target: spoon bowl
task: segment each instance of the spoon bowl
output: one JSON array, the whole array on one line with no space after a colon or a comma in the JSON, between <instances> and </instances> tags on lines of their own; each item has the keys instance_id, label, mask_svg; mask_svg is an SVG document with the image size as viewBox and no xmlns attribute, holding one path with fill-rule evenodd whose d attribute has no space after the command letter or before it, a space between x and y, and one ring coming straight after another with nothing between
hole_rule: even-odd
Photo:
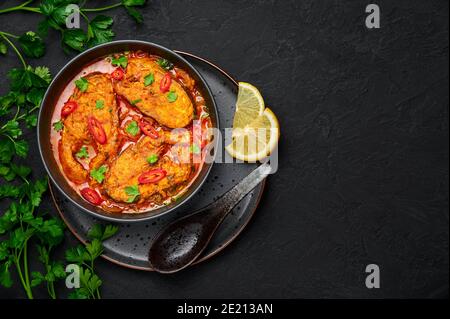
<instances>
[{"instance_id":1,"label":"spoon bowl","mask_svg":"<svg viewBox=\"0 0 450 319\"><path fill-rule=\"evenodd\" d=\"M239 183L221 197L215 202L170 224L166 228L162 229L152 242L149 252L149 262L151 267L156 271L162 273L173 273L182 270L194 262L201 254L207 246L219 226L227 215L239 201L263 180L270 173L271 169L268 164L262 164Z\"/></svg>"}]
</instances>

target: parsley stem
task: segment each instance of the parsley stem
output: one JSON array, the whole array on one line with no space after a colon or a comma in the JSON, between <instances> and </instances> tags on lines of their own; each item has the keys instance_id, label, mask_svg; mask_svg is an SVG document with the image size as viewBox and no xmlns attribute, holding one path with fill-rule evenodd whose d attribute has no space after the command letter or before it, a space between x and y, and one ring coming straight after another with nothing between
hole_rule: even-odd
<instances>
[{"instance_id":1,"label":"parsley stem","mask_svg":"<svg viewBox=\"0 0 450 319\"><path fill-rule=\"evenodd\" d=\"M86 14L85 14L81 11L79 11L81 16L85 19L88 25L89 25L90 20L89 19Z\"/></svg>"},{"instance_id":2,"label":"parsley stem","mask_svg":"<svg viewBox=\"0 0 450 319\"><path fill-rule=\"evenodd\" d=\"M3 13L11 12L20 10L24 10L24 7L33 1L34 0L28 0L20 5L0 10L0 14Z\"/></svg>"},{"instance_id":3,"label":"parsley stem","mask_svg":"<svg viewBox=\"0 0 450 319\"><path fill-rule=\"evenodd\" d=\"M83 12L97 12L104 11L118 7L122 6L122 3L117 3L109 6L97 8L90 8L82 9Z\"/></svg>"},{"instance_id":4,"label":"parsley stem","mask_svg":"<svg viewBox=\"0 0 450 319\"><path fill-rule=\"evenodd\" d=\"M22 55L15 45L13 44L5 34L5 33L0 31L0 35L12 48L15 51L23 65L24 68L28 67Z\"/></svg>"},{"instance_id":5,"label":"parsley stem","mask_svg":"<svg viewBox=\"0 0 450 319\"><path fill-rule=\"evenodd\" d=\"M7 32L1 31L0 32L2 33L6 36L11 37L17 39L20 37L18 36Z\"/></svg>"},{"instance_id":6,"label":"parsley stem","mask_svg":"<svg viewBox=\"0 0 450 319\"><path fill-rule=\"evenodd\" d=\"M15 121L16 121L20 111L20 105L18 105L17 108L15 115L13 119Z\"/></svg>"},{"instance_id":7,"label":"parsley stem","mask_svg":"<svg viewBox=\"0 0 450 319\"><path fill-rule=\"evenodd\" d=\"M24 289L28 298L29 299L33 299L33 297L30 285L28 284L24 278L24 277L21 266L20 265L20 257L15 254L14 255L14 263L16 267L19 278Z\"/></svg>"},{"instance_id":8,"label":"parsley stem","mask_svg":"<svg viewBox=\"0 0 450 319\"><path fill-rule=\"evenodd\" d=\"M41 13L40 9L36 7L24 7L20 8L20 10L33 12L36 13Z\"/></svg>"},{"instance_id":9,"label":"parsley stem","mask_svg":"<svg viewBox=\"0 0 450 319\"><path fill-rule=\"evenodd\" d=\"M26 284L28 288L27 293L27 295L29 299L33 299L29 277L28 264L28 256L27 252L28 242L26 241L24 245L23 258L24 269L25 279Z\"/></svg>"},{"instance_id":10,"label":"parsley stem","mask_svg":"<svg viewBox=\"0 0 450 319\"><path fill-rule=\"evenodd\" d=\"M16 115L13 120L18 121L23 119L28 115L29 115L41 106L38 105L36 106L35 106L26 112L19 115L18 116L18 112L16 112ZM7 125L8 124L4 124L0 129L4 129Z\"/></svg>"}]
</instances>

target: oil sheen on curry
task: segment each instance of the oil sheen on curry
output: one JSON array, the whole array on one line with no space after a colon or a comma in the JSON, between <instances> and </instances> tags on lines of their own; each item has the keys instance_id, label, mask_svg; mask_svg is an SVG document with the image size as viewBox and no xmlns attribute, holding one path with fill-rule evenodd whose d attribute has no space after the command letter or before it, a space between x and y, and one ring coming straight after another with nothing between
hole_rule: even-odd
<instances>
[{"instance_id":1,"label":"oil sheen on curry","mask_svg":"<svg viewBox=\"0 0 450 319\"><path fill-rule=\"evenodd\" d=\"M208 129L212 126L205 101L189 74L163 58L141 52L126 52L108 56L85 67L64 90L55 108L52 120L51 141L55 158L70 185L88 202L110 212L135 213L152 210L175 200L185 192L197 175L202 165L206 147L210 140Z\"/></svg>"}]
</instances>

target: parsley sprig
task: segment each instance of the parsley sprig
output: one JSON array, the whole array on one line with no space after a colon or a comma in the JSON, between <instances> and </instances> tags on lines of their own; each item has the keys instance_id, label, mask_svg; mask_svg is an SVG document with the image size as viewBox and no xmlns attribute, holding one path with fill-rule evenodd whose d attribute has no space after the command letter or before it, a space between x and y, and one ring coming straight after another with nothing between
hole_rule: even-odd
<instances>
[{"instance_id":1,"label":"parsley sprig","mask_svg":"<svg viewBox=\"0 0 450 319\"><path fill-rule=\"evenodd\" d=\"M4 200L9 206L4 214L0 218L0 234L4 235L0 244L0 284L6 287L12 286L13 282L11 273L14 268L28 298L33 299L32 287L38 282L31 280L28 258L29 244L31 240L38 242L39 258L44 264L48 273L53 273L47 277L47 287L51 297L56 297L52 283L61 276L60 267L50 261L50 250L62 241L64 226L59 219L46 214L39 210L42 196L47 187L47 179L33 179L31 168L19 163L27 157L29 147L27 141L22 138L24 127L31 128L36 126L37 120L35 111L39 108L45 91L51 80L50 71L45 67L33 67L27 64L18 48L6 38L6 41L16 53L24 67L12 69L8 74L10 81L10 92L0 97L0 163L0 177L7 182L0 185L0 199ZM0 34L4 39L4 35Z\"/></svg>"},{"instance_id":2,"label":"parsley sprig","mask_svg":"<svg viewBox=\"0 0 450 319\"><path fill-rule=\"evenodd\" d=\"M0 40L0 54L6 54L7 47L5 43L13 39L18 40L25 54L31 57L41 57L45 52L45 45L42 39L47 36L49 29L53 29L61 33L63 47L65 51L73 50L80 51L98 44L109 42L114 38L115 34L112 29L113 22L113 18L103 15L97 15L94 19L90 19L87 14L105 11L119 7L124 7L130 16L138 23L142 23L143 19L142 14L135 8L144 6L147 0L122 0L115 4L97 8L84 8L85 1L79 0L41 0L38 7L29 6L32 1L26 1L20 5L0 10L0 14L3 14L16 11L26 11L43 15L44 19L39 23L37 32L28 32L20 36L15 35L4 32L1 32L4 41ZM80 15L85 21L86 26L85 29L78 28L68 29L66 26L66 20L72 12L66 11L66 7L74 3L80 7Z\"/></svg>"},{"instance_id":3,"label":"parsley sprig","mask_svg":"<svg viewBox=\"0 0 450 319\"><path fill-rule=\"evenodd\" d=\"M90 242L85 245L87 246L79 245L66 251L65 256L67 261L71 263L77 263L80 267L80 284L82 285L69 295L69 298L74 299L100 299L101 297L99 288L103 283L97 274L95 274L95 261L103 252L103 244L102 242L113 236L118 230L118 226L108 225L104 226L99 224L96 224L89 230L88 235Z\"/></svg>"},{"instance_id":4,"label":"parsley sprig","mask_svg":"<svg viewBox=\"0 0 450 319\"><path fill-rule=\"evenodd\" d=\"M31 168L23 164L28 154L29 146L27 141L22 138L24 128L33 129L37 123L36 110L40 107L45 91L51 80L49 69L43 66L33 67L26 62L24 56L38 58L45 53L42 30L46 25L60 31L66 38L63 44L68 45L75 39L65 33L70 31L61 26L64 9L67 3L77 3L77 0L42 0L39 8L27 7L33 1L27 1L18 6L0 10L0 14L13 11L24 10L47 15L38 33L30 31L20 36L0 31L0 55L8 54L8 46L17 55L22 65L9 71L10 91L0 97L0 199L6 207L0 216L0 285L10 288L13 284L12 272L16 272L20 283L29 299L33 298L33 287L45 284L50 298L57 298L54 283L66 276L62 262L56 261L52 258L53 249L60 244L64 236L64 225L60 219L47 214L39 209L42 197L47 188L47 179L40 179L33 175ZM103 251L102 241L110 237L118 230L111 225L104 228L96 225L90 233L91 242L84 247L80 246L75 249L84 256L81 277L81 287L70 296L76 298L99 298L101 281L94 271L94 261ZM109 42L113 35L110 30L112 19L104 16L98 16L89 22L88 33L81 46L76 48L82 49L99 41ZM36 243L39 260L42 264L42 271L31 271L29 264L29 249L33 246L29 243ZM129 1L123 0L120 6L132 6L144 4L145 0ZM54 128L58 131L63 129L62 122L54 122ZM70 253L66 253L66 259L70 262ZM97 11L107 10L106 6ZM96 10L82 9L87 12ZM84 265L85 261L89 266Z\"/></svg>"}]
</instances>

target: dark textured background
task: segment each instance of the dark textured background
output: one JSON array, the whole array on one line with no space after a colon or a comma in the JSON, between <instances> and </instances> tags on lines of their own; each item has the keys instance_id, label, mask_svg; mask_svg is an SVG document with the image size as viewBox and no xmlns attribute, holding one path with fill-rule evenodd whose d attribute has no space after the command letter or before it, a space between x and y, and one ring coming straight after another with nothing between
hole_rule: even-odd
<instances>
[{"instance_id":1,"label":"dark textured background","mask_svg":"<svg viewBox=\"0 0 450 319\"><path fill-rule=\"evenodd\" d=\"M167 276L124 269L102 260L98 264L98 270L104 282L103 296L107 298L222 298L363 297L448 297L449 278L448 173L449 128L448 63L448 1L373 1L381 7L381 30L367 30L364 24L366 1L160 1L152 0L144 10L145 24L137 27L121 9L108 12L115 18L116 39L141 39L197 54L217 63L241 81L247 81L259 87L267 103L277 115L281 123L280 168L276 175L269 178L266 192L252 222L236 241L216 258L175 275ZM40 17L31 13L0 15L0 30L16 33L36 28ZM30 63L48 65L55 74L69 59L60 48L58 34L52 33L48 42L48 52L44 58ZM369 290L365 286L365 265L375 263L381 267L381 288ZM6 71L20 62L11 54L6 58L0 58L0 94L7 91ZM21 298L25 296L17 286L11 289L0 288L0 297ZM44 173L37 151L37 145L33 145L30 158L37 174ZM64 246L75 245L77 241L68 233ZM45 209L55 212L47 195ZM46 297L45 291L36 290L36 296ZM61 285L58 290L63 297L67 292ZM29 141L35 141L35 133L29 133ZM6 7L19 1L6 1ZM106 1L90 1L94 5Z\"/></svg>"}]
</instances>

